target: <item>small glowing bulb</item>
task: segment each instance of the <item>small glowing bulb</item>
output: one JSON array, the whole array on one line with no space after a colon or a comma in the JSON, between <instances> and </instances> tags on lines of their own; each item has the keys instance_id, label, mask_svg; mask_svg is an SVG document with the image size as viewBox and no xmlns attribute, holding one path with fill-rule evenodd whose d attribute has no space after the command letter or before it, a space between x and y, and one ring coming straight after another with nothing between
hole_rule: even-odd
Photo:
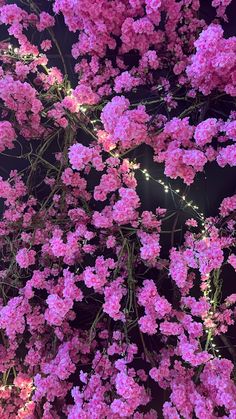
<instances>
[{"instance_id":1,"label":"small glowing bulb","mask_svg":"<svg viewBox=\"0 0 236 419\"><path fill-rule=\"evenodd\" d=\"M185 200L187 198L184 196L182 196L182 199Z\"/></svg>"},{"instance_id":2,"label":"small glowing bulb","mask_svg":"<svg viewBox=\"0 0 236 419\"><path fill-rule=\"evenodd\" d=\"M181 191L178 189L176 189L176 192L179 193Z\"/></svg>"},{"instance_id":3,"label":"small glowing bulb","mask_svg":"<svg viewBox=\"0 0 236 419\"><path fill-rule=\"evenodd\" d=\"M14 48L14 53L17 54L19 50L18 48Z\"/></svg>"}]
</instances>

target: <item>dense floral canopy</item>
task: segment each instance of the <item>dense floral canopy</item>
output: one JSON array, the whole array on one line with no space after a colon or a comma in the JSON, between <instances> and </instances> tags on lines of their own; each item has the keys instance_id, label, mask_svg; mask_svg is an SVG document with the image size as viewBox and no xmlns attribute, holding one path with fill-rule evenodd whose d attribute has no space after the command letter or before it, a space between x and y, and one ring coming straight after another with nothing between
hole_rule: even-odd
<instances>
[{"instance_id":1,"label":"dense floral canopy","mask_svg":"<svg viewBox=\"0 0 236 419\"><path fill-rule=\"evenodd\" d=\"M227 293L226 275L236 278L236 195L225 196L216 212L207 217L199 208L191 189L202 172L206 178L213 165L223 171L236 166L236 36L225 36L224 29L231 0L212 0L214 18L208 23L202 18L200 0L86 0L10 1L0 0L0 157L14 161L5 176L0 178L0 198L4 205L0 222L0 333L0 417L4 419L25 418L68 419L147 419L236 418L236 351L228 335L236 320L236 293ZM140 185L144 181L151 185L150 192L156 196L171 195L175 209L156 201L154 210L146 209ZM70 41L72 72L61 44L64 34ZM152 167L158 167L160 176L154 177L145 164L145 155L150 156ZM54 65L53 56L58 56L60 62Z\"/></svg>"}]
</instances>

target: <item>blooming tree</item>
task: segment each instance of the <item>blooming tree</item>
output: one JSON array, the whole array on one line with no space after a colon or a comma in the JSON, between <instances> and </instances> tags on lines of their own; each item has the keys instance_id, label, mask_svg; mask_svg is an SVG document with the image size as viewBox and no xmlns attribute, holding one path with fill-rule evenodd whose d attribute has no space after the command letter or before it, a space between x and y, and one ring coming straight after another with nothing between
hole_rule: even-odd
<instances>
[{"instance_id":1,"label":"blooming tree","mask_svg":"<svg viewBox=\"0 0 236 419\"><path fill-rule=\"evenodd\" d=\"M25 0L16 2L0 0L0 22L3 36L0 45L0 152L2 157L10 156L23 164L22 170L11 167L6 178L0 177L0 196L4 206L0 223L1 268L0 273L0 418L24 418L115 419L124 418L145 419L236 418L235 349L227 334L229 327L235 324L236 294L225 295L225 281L229 271L235 276L236 265L235 234L236 195L224 197L216 216L206 217L187 194L198 174L217 164L220 168L236 166L236 37L225 38L223 26L231 0L212 0L216 18L210 23L201 18L200 0L55 0L44 3ZM144 179L160 195L171 194L179 206L176 211L156 205L154 211L146 210L139 187ZM70 34L74 82L56 32L62 28ZM143 163L142 153L149 153L154 166L160 168L162 174L156 179ZM61 59L58 67L52 66L54 52ZM176 190L175 178L181 186ZM222 343L228 349L221 352Z\"/></svg>"}]
</instances>

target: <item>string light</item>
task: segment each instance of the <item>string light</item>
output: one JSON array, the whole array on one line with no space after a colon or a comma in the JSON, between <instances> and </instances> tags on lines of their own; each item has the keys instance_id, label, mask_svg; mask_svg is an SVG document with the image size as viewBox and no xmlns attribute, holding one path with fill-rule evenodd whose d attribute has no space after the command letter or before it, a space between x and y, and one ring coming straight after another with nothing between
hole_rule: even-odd
<instances>
[{"instance_id":1,"label":"string light","mask_svg":"<svg viewBox=\"0 0 236 419\"><path fill-rule=\"evenodd\" d=\"M191 208L197 215L203 224L203 226L205 225L203 213L199 213L197 210L200 208L197 205L193 204L193 201L187 201L185 195L180 196L180 190L178 189L173 189L169 186L161 179L155 179L148 173L147 169L140 169L140 171L144 174L145 178L145 180L149 181L151 179L156 182L163 186L165 194L166 193L168 193L170 191L175 194L181 199L184 201L185 201L185 206L187 206Z\"/></svg>"},{"instance_id":2,"label":"string light","mask_svg":"<svg viewBox=\"0 0 236 419\"><path fill-rule=\"evenodd\" d=\"M146 180L148 180L151 178L158 183L163 186L165 193L167 193L170 189L174 193L186 203L186 206L191 207L197 214L201 221L203 228L201 232L203 240L207 239L207 231L205 227L204 213L198 213L199 207L191 201L186 201L186 195L179 196L180 190L178 189L174 190L163 181L160 179L157 180L152 178L147 171L147 169L141 170L144 175ZM209 296L212 292L210 281L210 273L205 274L206 284L206 288L204 291L204 296L206 300L210 302L211 306L211 310L209 310L209 317L211 320L214 315L214 306L215 301L211 298ZM209 325L205 330L208 337L208 341L211 345L213 353L216 357L221 358L221 356L219 353L219 349L216 349L216 344L214 343L212 334L213 328Z\"/></svg>"}]
</instances>

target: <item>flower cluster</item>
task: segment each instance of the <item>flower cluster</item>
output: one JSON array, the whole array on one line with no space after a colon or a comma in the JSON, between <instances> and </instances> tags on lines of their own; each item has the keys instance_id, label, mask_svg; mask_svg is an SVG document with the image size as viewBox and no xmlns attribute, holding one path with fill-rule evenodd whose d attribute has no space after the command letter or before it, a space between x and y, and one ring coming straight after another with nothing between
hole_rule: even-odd
<instances>
[{"instance_id":1,"label":"flower cluster","mask_svg":"<svg viewBox=\"0 0 236 419\"><path fill-rule=\"evenodd\" d=\"M101 120L104 125L105 131L99 131L98 136L98 140L103 146L104 150L109 151L120 145L122 149L128 149L138 145L145 141L147 137L147 129L146 124L149 119L149 117L145 110L145 106L138 106L137 109L129 110L130 101L123 96L115 96L110 103L107 104L103 109L101 116Z\"/></svg>"},{"instance_id":2,"label":"flower cluster","mask_svg":"<svg viewBox=\"0 0 236 419\"><path fill-rule=\"evenodd\" d=\"M187 68L187 74L193 87L200 90L204 95L208 95L212 90L217 89L233 96L236 96L235 75L236 53L236 42L235 37L225 39L223 36L223 30L221 26L216 24L211 24L208 28L203 31L195 42L196 54L193 55L191 64Z\"/></svg>"}]
</instances>

